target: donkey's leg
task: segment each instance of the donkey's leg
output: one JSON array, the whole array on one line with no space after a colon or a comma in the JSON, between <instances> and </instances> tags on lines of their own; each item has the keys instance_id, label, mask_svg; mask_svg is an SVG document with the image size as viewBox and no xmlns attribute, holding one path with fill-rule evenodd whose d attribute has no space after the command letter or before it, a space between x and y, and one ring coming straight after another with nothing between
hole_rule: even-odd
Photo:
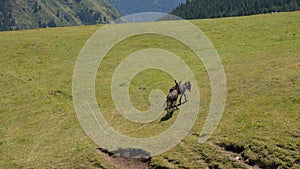
<instances>
[{"instance_id":1,"label":"donkey's leg","mask_svg":"<svg viewBox=\"0 0 300 169\"><path fill-rule=\"evenodd\" d=\"M167 101L167 106L166 109L168 113L170 108L170 103L171 102Z\"/></svg>"},{"instance_id":2,"label":"donkey's leg","mask_svg":"<svg viewBox=\"0 0 300 169\"><path fill-rule=\"evenodd\" d=\"M178 102L176 101L174 101L173 104L175 106L172 106L176 108L176 110L180 110L179 109L176 103Z\"/></svg>"},{"instance_id":3,"label":"donkey's leg","mask_svg":"<svg viewBox=\"0 0 300 169\"><path fill-rule=\"evenodd\" d=\"M178 106L179 106L183 103L181 102L182 100L182 94L180 97Z\"/></svg>"},{"instance_id":4,"label":"donkey's leg","mask_svg":"<svg viewBox=\"0 0 300 169\"><path fill-rule=\"evenodd\" d=\"M166 108L163 110L167 110L169 105L168 100L166 100L163 106Z\"/></svg>"}]
</instances>

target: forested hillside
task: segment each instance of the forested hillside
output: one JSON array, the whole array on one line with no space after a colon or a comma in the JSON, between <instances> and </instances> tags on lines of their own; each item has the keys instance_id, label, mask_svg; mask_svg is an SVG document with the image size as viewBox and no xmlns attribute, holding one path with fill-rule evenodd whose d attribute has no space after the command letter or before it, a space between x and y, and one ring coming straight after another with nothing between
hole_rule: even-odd
<instances>
[{"instance_id":1,"label":"forested hillside","mask_svg":"<svg viewBox=\"0 0 300 169\"><path fill-rule=\"evenodd\" d=\"M182 4L178 6L175 10L171 12L171 14L179 16L186 19L191 19L212 18L224 17L233 16L241 16L257 14L276 12L280 12L300 10L300 0L187 0L186 4Z\"/></svg>"},{"instance_id":2,"label":"forested hillside","mask_svg":"<svg viewBox=\"0 0 300 169\"><path fill-rule=\"evenodd\" d=\"M83 24L88 25L92 24L105 23L118 17L119 17L119 13L117 11L108 1L104 0L59 0L55 1L45 0L1 0L0 7L0 30L14 30L23 29L42 28L47 27L66 26L81 25Z\"/></svg>"},{"instance_id":3,"label":"forested hillside","mask_svg":"<svg viewBox=\"0 0 300 169\"><path fill-rule=\"evenodd\" d=\"M122 15L127 15L135 13L146 12L159 12L168 13L170 12L182 3L184 3L187 1L185 0L109 0L118 10Z\"/></svg>"}]
</instances>

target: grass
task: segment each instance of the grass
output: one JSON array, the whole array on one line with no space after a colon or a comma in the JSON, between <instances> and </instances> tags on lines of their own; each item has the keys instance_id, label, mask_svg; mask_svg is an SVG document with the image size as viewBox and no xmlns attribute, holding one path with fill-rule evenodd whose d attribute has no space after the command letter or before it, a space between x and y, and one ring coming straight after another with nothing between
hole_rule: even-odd
<instances>
[{"instance_id":1,"label":"grass","mask_svg":"<svg viewBox=\"0 0 300 169\"><path fill-rule=\"evenodd\" d=\"M226 74L228 91L225 111L222 119L217 129L208 142L200 145L197 141L209 107L210 97L210 84L205 69L201 63L194 63L195 57L189 49L173 39L150 34L132 37L122 42L110 51L97 73L96 84L96 92L97 100L101 110L107 112L104 116L116 129L131 136L138 137L147 137L159 134L174 122L175 117L163 123L158 123L159 119L146 125L131 122L122 118L114 108L109 94L112 71L125 56L139 49L155 47L160 47L175 53L187 62L197 77L202 103L198 118L190 134L179 144L169 151L152 159L150 168L160 167L175 168L245 168L249 165L257 165L263 168L299 168L299 137L300 130L299 123L300 101L300 44L300 12L270 14L252 16L217 19L197 20L191 22L198 27L211 39L222 60ZM100 26L89 26L87 27L74 27L8 32L0 32L0 86L2 93L0 99L0 168L115 168L112 164L106 161L93 150L97 147L86 135L78 122L73 106L71 93L73 69L80 50L86 41ZM130 87L131 100L138 109L146 110L149 105L147 98L152 89L159 88L166 92L173 83L171 77L164 73L156 70L142 71L135 77ZM232 159L231 155L238 156L244 159L244 163ZM140 131L135 129L141 127Z\"/></svg>"}]
</instances>

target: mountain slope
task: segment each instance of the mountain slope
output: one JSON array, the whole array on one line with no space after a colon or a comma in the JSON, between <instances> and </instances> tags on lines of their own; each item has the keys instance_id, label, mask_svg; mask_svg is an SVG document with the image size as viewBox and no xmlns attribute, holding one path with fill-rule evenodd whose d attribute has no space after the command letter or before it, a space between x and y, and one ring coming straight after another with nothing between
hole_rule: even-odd
<instances>
[{"instance_id":1,"label":"mountain slope","mask_svg":"<svg viewBox=\"0 0 300 169\"><path fill-rule=\"evenodd\" d=\"M119 14L116 10L108 1L104 0L61 0L57 1L43 0L28 0L24 1L20 0L4 0L0 5L0 30L11 30L39 28L48 27L65 26L69 26L87 24L87 25L92 24L105 23L109 21L117 18Z\"/></svg>"},{"instance_id":2,"label":"mountain slope","mask_svg":"<svg viewBox=\"0 0 300 169\"><path fill-rule=\"evenodd\" d=\"M135 13L146 12L159 12L168 13L170 12L178 6L179 4L184 3L187 1L185 0L109 0L118 10L122 15L127 15Z\"/></svg>"},{"instance_id":3,"label":"mountain slope","mask_svg":"<svg viewBox=\"0 0 300 169\"><path fill-rule=\"evenodd\" d=\"M282 12L300 10L300 0L242 0L244 1L236 0L212 0L208 1L204 0L187 0L186 4L179 5L176 9L171 12L171 14L187 19L215 18L223 17L236 16L241 16L257 14L276 12Z\"/></svg>"}]
</instances>

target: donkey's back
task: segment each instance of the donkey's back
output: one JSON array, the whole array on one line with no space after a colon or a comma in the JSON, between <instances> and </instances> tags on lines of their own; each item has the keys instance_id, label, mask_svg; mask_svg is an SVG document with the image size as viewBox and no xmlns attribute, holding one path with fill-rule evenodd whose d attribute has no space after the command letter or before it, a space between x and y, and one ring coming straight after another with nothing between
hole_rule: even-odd
<instances>
[{"instance_id":1,"label":"donkey's back","mask_svg":"<svg viewBox=\"0 0 300 169\"><path fill-rule=\"evenodd\" d=\"M173 90L172 91L168 93L167 98L166 96L167 101L177 101L179 93L178 94L178 90L175 89Z\"/></svg>"}]
</instances>

